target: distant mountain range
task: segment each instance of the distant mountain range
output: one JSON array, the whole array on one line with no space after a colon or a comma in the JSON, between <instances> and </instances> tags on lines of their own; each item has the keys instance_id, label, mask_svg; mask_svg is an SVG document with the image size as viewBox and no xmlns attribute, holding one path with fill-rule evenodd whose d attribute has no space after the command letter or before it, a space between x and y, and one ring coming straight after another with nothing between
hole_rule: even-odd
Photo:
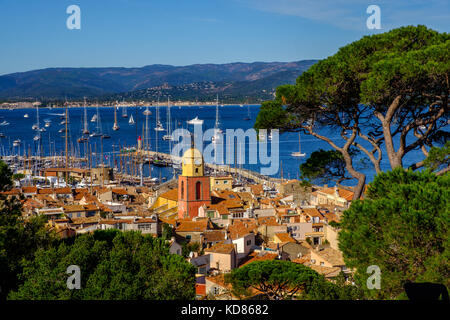
<instances>
[{"instance_id":1,"label":"distant mountain range","mask_svg":"<svg viewBox=\"0 0 450 320\"><path fill-rule=\"evenodd\" d=\"M156 65L151 65L139 68L122 68L118 67L104 68L51 68L11 74L0 76L0 98L9 100L32 99L81 99L85 97L103 100L120 99L137 99L155 100L160 96L165 98L169 96L172 100L211 101L218 93L222 100L233 102L248 100L255 101L270 98L278 85L289 83L293 83L300 74L314 64L318 60L304 60L295 62L264 62L216 64L198 64L186 66Z\"/></svg>"}]
</instances>

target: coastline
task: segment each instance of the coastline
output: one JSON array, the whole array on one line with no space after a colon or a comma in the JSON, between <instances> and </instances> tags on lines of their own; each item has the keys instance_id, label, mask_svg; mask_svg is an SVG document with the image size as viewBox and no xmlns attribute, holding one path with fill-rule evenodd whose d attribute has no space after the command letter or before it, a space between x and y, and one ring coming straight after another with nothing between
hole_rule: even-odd
<instances>
[{"instance_id":1,"label":"coastline","mask_svg":"<svg viewBox=\"0 0 450 320\"><path fill-rule=\"evenodd\" d=\"M120 108L125 107L147 107L151 108L162 107L167 107L167 103L160 103L160 104L149 102L139 104L126 104L128 105L120 104L103 104L99 105L93 104L87 104L86 107L89 108L111 108L115 106ZM21 105L17 105L18 103L4 103L0 105L0 110L7 110L30 109L34 109L37 107L34 105L30 105L22 103L19 103ZM216 102L207 102L199 103L184 102L180 103L175 103L171 104L171 107L187 107L210 106L216 106ZM219 104L220 107L236 106L240 106L245 107L247 106L252 107L259 106L261 105L256 103L248 104L236 104L238 103L231 104L227 103ZM64 108L63 105L50 106L38 106L38 108L43 109L51 109ZM68 105L68 108L79 108L84 107L83 103L75 103Z\"/></svg>"}]
</instances>

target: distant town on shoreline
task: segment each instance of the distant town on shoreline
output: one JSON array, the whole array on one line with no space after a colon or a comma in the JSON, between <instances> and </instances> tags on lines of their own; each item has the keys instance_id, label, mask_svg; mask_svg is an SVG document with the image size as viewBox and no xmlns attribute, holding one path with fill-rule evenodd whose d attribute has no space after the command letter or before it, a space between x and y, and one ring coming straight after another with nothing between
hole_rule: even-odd
<instances>
[{"instance_id":1,"label":"distant town on shoreline","mask_svg":"<svg viewBox=\"0 0 450 320\"><path fill-rule=\"evenodd\" d=\"M21 109L41 107L52 108L60 108L65 107L66 103L64 102L43 102L37 101L35 102L22 101L18 102L5 102L0 104L0 109ZM137 101L125 102L127 101L117 102L108 101L106 102L86 103L86 107L132 107L147 106L151 107L162 106L162 107L167 105L167 102L149 101L143 101L135 102ZM215 106L217 102L213 101L209 102L176 101L172 102L171 100L171 106L181 106L185 107L192 106ZM84 107L84 101L71 101L66 104L68 108ZM243 105L245 104L231 103L220 103L220 106L228 106ZM246 104L246 106L256 106L260 104L254 103Z\"/></svg>"}]
</instances>

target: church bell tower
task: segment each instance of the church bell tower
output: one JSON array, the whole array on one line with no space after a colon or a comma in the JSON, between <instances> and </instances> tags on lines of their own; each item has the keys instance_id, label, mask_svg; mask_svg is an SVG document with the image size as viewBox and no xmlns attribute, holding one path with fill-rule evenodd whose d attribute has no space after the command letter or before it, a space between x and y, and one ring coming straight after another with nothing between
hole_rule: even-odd
<instances>
[{"instance_id":1,"label":"church bell tower","mask_svg":"<svg viewBox=\"0 0 450 320\"><path fill-rule=\"evenodd\" d=\"M178 216L180 219L185 218L193 218L198 216L198 210L202 205L211 203L210 186L210 178L204 175L204 162L202 154L198 149L190 148L184 154L182 158L182 174L179 178L178 183Z\"/></svg>"}]
</instances>

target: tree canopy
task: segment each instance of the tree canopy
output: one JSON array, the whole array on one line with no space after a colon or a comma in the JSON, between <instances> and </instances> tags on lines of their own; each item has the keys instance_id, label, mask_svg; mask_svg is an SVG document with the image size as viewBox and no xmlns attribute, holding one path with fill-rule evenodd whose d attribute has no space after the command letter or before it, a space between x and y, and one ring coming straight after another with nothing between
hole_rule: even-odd
<instances>
[{"instance_id":1,"label":"tree canopy","mask_svg":"<svg viewBox=\"0 0 450 320\"><path fill-rule=\"evenodd\" d=\"M169 253L169 248L164 240L145 235L138 232L102 231L97 231L93 234L86 234L78 236L74 239L48 249L39 249L35 255L35 259L27 262L21 275L23 283L18 289L9 295L9 299L43 299L47 300L60 299L106 299L110 300L121 299L151 299L155 300L188 299L195 299L195 268L181 257ZM70 265L79 265L81 272L81 289L68 290L66 283L69 276L66 271Z\"/></svg>"},{"instance_id":2,"label":"tree canopy","mask_svg":"<svg viewBox=\"0 0 450 320\"><path fill-rule=\"evenodd\" d=\"M326 150L320 149L313 152L307 160L299 166L302 178L305 178L317 183L322 183L322 184L334 181L339 186L342 181L352 179L348 175L344 159L341 153L335 150ZM357 150L353 151L357 153Z\"/></svg>"},{"instance_id":3,"label":"tree canopy","mask_svg":"<svg viewBox=\"0 0 450 320\"><path fill-rule=\"evenodd\" d=\"M234 294L238 296L250 296L249 288L255 289L264 294L270 299L276 300L297 298L304 299L315 299L319 300L347 298L353 298L358 297L357 288L346 284L341 281L336 284L331 283L315 271L306 266L288 261L276 260L266 260L262 261L256 261L234 270L226 276L226 281L232 284Z\"/></svg>"},{"instance_id":4,"label":"tree canopy","mask_svg":"<svg viewBox=\"0 0 450 320\"><path fill-rule=\"evenodd\" d=\"M399 297L403 292L403 285L406 281L443 283L449 288L450 282L450 268L448 263L450 256L450 240L448 228L450 224L450 174L439 176L427 170L423 171L414 171L398 168L392 171L379 174L369 186L366 199L353 201L349 209L345 211L339 225L341 229L339 233L339 247L343 253L346 266L357 270L355 278L365 290L368 297L377 298L393 299ZM366 281L369 276L366 272L369 265L376 265L380 267L381 273L381 290L367 290Z\"/></svg>"},{"instance_id":5,"label":"tree canopy","mask_svg":"<svg viewBox=\"0 0 450 320\"><path fill-rule=\"evenodd\" d=\"M22 206L20 201L16 197L8 198L0 194L0 293L0 299L5 299L9 291L17 288L19 281L18 276L22 271L22 262L28 259L32 259L36 250L40 248L46 248L52 245L56 240L56 236L45 227L46 220L45 217L33 217L25 221L22 218ZM0 161L0 191L8 190L12 186L11 178L12 174L7 165L2 161Z\"/></svg>"},{"instance_id":6,"label":"tree canopy","mask_svg":"<svg viewBox=\"0 0 450 320\"><path fill-rule=\"evenodd\" d=\"M427 158L424 161L424 166L434 171L438 170L437 173L439 175L449 171L450 167L450 140L445 143L444 147L433 147L429 150Z\"/></svg>"},{"instance_id":7,"label":"tree canopy","mask_svg":"<svg viewBox=\"0 0 450 320\"><path fill-rule=\"evenodd\" d=\"M334 55L322 60L300 75L294 85L284 85L277 88L275 100L263 103L255 123L255 128L262 129L280 128L285 131L302 131L326 142L343 156L347 170L353 178L358 180L354 199L358 199L362 193L366 178L363 173L355 169L350 149L352 146L358 148L370 161L377 173L381 172L380 163L383 155L387 155L391 168L402 167L405 155L414 150L422 150L425 156L428 148L435 143L446 139L450 135L444 129L450 116L449 112L450 36L446 33L439 33L424 26L409 26L392 30L386 33L368 36L343 47ZM323 128L333 129L332 134L338 133L342 139L338 141L322 131ZM410 166L415 169L423 167L423 158Z\"/></svg>"}]
</instances>

